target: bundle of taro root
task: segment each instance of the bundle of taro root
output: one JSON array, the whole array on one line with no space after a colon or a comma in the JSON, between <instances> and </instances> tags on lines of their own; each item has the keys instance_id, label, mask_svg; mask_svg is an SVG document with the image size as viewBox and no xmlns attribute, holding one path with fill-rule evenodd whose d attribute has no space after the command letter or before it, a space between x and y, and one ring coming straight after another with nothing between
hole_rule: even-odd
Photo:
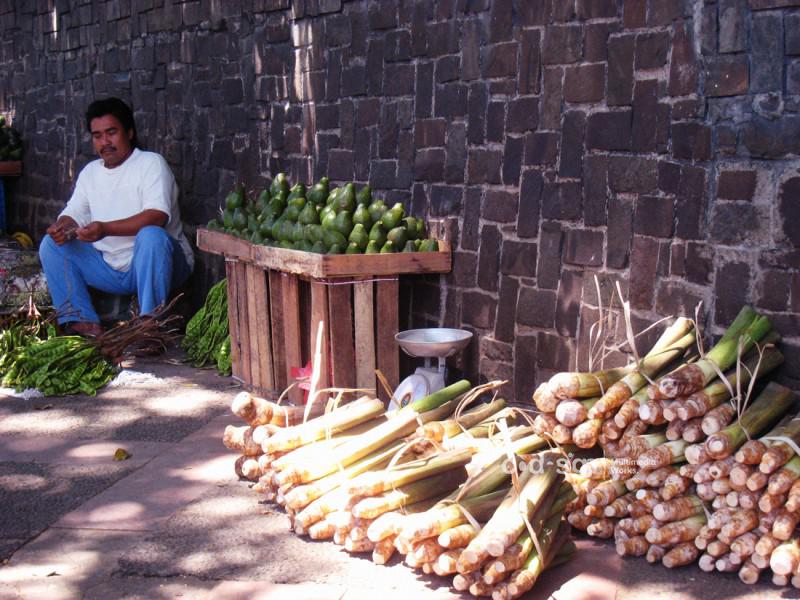
<instances>
[{"instance_id":1,"label":"bundle of taro root","mask_svg":"<svg viewBox=\"0 0 800 600\"><path fill-rule=\"evenodd\" d=\"M472 390L468 381L461 381L389 414L381 401L366 396L330 409L324 415L287 428L268 427L266 415L269 411L264 401L243 392L234 399L232 411L249 423L246 427L228 427L224 440L227 446L242 454L236 473L255 482L253 489L285 509L293 532L315 539L329 539L351 553L371 553L374 563L385 564L397 553L412 568L446 577L455 589L499 599L516 598L533 587L542 570L569 559L575 550L564 514L574 509L575 493L556 467L556 455L547 449L547 443L499 399L469 407L491 384ZM518 471L509 467L511 454L518 462Z\"/></svg>"},{"instance_id":2,"label":"bundle of taro root","mask_svg":"<svg viewBox=\"0 0 800 600\"><path fill-rule=\"evenodd\" d=\"M782 363L783 355L773 346L779 339L767 319L746 306L717 344L699 360L691 353L694 335L687 320L680 319L666 330L649 354L638 365L595 373L560 373L538 389L533 397L542 414L536 418L536 433L585 448L598 444L605 455L582 465L579 474L568 475L581 503L567 516L570 523L596 537L614 538L619 555L645 556L649 562L660 561L670 569L697 561L704 571L737 572L744 583L753 584L768 567L776 584L800 586L800 535L796 530L800 514L800 417L794 417L794 393L775 383L764 384L764 377Z\"/></svg>"}]
</instances>

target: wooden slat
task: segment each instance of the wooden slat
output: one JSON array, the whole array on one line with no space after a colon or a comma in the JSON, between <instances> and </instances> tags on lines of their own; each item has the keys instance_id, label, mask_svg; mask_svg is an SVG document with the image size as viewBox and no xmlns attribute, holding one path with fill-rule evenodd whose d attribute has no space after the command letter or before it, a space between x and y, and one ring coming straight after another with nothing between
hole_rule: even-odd
<instances>
[{"instance_id":1,"label":"wooden slat","mask_svg":"<svg viewBox=\"0 0 800 600\"><path fill-rule=\"evenodd\" d=\"M355 349L354 345L352 285L344 283L338 284L334 282L328 288L331 363L333 384L335 387L350 388L354 387L356 379L355 366Z\"/></svg>"},{"instance_id":2,"label":"wooden slat","mask_svg":"<svg viewBox=\"0 0 800 600\"><path fill-rule=\"evenodd\" d=\"M274 270L268 270L269 297L270 329L274 387L280 393L288 386L287 379L285 347L284 317L283 308L283 290L281 273Z\"/></svg>"},{"instance_id":3,"label":"wooden slat","mask_svg":"<svg viewBox=\"0 0 800 600\"><path fill-rule=\"evenodd\" d=\"M391 275L407 273L440 273L449 272L451 268L451 250L449 242L439 241L440 252L393 253L388 254L354 255L324 255L307 252L257 245L253 245L251 259L253 263L265 269L276 269L318 279L337 277L359 277L381 275Z\"/></svg>"},{"instance_id":4,"label":"wooden slat","mask_svg":"<svg viewBox=\"0 0 800 600\"><path fill-rule=\"evenodd\" d=\"M283 350L285 354L285 370L287 382L287 386L293 382L290 372L292 367L302 367L302 351L299 287L299 280L297 276L285 273L280 273L283 307L283 327L284 343ZM303 395L303 391L294 386L289 394L289 400L293 403L301 403Z\"/></svg>"},{"instance_id":5,"label":"wooden slat","mask_svg":"<svg viewBox=\"0 0 800 600\"><path fill-rule=\"evenodd\" d=\"M244 264L244 275L246 283L246 295L244 301L246 302L248 319L246 326L250 339L250 382L256 392L262 392L263 386L261 367L259 357L261 353L261 333L258 329L257 322L258 318L257 311L257 288L256 272L257 268L249 264Z\"/></svg>"},{"instance_id":6,"label":"wooden slat","mask_svg":"<svg viewBox=\"0 0 800 600\"><path fill-rule=\"evenodd\" d=\"M319 389L326 388L331 386L328 364L329 358L329 341L330 337L327 296L327 285L318 281L311 281L311 293L310 348L313 360L316 352L319 327L320 322L323 323L322 336L322 342L320 346L320 361L313 366L320 372Z\"/></svg>"},{"instance_id":7,"label":"wooden slat","mask_svg":"<svg viewBox=\"0 0 800 600\"><path fill-rule=\"evenodd\" d=\"M197 229L197 244L199 249L216 254L224 255L229 258L251 262L252 250L254 246L250 242L219 231L214 231L203 228Z\"/></svg>"},{"instance_id":8,"label":"wooden slat","mask_svg":"<svg viewBox=\"0 0 800 600\"><path fill-rule=\"evenodd\" d=\"M356 385L360 388L373 388L376 384L375 370L376 366L375 332L374 327L374 293L372 281L363 281L354 283L354 313L355 345Z\"/></svg>"},{"instance_id":9,"label":"wooden slat","mask_svg":"<svg viewBox=\"0 0 800 600\"><path fill-rule=\"evenodd\" d=\"M378 367L386 378L393 391L399 384L399 346L394 337L399 330L399 311L398 307L399 283L397 278L377 282L376 315L377 334L376 339ZM388 397L385 391L381 388L379 397L387 401Z\"/></svg>"},{"instance_id":10,"label":"wooden slat","mask_svg":"<svg viewBox=\"0 0 800 600\"><path fill-rule=\"evenodd\" d=\"M231 350L232 376L242 381L242 376L241 361L239 328L237 283L235 262L227 260L225 264L227 281L227 306L229 326L229 331L231 338Z\"/></svg>"},{"instance_id":11,"label":"wooden slat","mask_svg":"<svg viewBox=\"0 0 800 600\"><path fill-rule=\"evenodd\" d=\"M247 299L247 288L246 265L240 262L235 264L234 270L236 282L237 298L239 323L238 324L238 336L240 340L241 372L241 378L246 386L252 386L251 357L251 343L249 329L249 309Z\"/></svg>"},{"instance_id":12,"label":"wooden slat","mask_svg":"<svg viewBox=\"0 0 800 600\"><path fill-rule=\"evenodd\" d=\"M257 349L256 355L251 358L251 363L259 369L259 385L263 391L275 391L275 386L273 372L273 361L267 279L266 273L257 267L248 264L248 286L249 296L252 300L250 316L251 322L251 336L256 336L256 343L252 346Z\"/></svg>"}]
</instances>

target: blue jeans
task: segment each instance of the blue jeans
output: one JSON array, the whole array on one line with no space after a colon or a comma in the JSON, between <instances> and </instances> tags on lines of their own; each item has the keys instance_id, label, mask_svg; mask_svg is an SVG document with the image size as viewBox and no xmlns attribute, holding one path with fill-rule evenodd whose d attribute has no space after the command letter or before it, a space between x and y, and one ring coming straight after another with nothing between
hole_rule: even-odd
<instances>
[{"instance_id":1,"label":"blue jeans","mask_svg":"<svg viewBox=\"0 0 800 600\"><path fill-rule=\"evenodd\" d=\"M113 294L137 294L141 314L147 314L166 301L171 290L185 282L190 273L186 258L179 244L169 236L163 228L156 226L146 226L139 231L135 239L132 263L128 272L116 271L103 260L102 254L91 243L74 240L58 246L48 234L41 242L39 254L59 323L77 321L98 323L99 318L91 302L88 286Z\"/></svg>"}]
</instances>

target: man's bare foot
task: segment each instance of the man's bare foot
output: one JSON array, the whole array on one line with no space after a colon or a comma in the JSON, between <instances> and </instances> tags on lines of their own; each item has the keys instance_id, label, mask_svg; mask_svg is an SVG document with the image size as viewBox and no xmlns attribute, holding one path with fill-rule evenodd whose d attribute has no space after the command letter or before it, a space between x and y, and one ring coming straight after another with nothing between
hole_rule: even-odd
<instances>
[{"instance_id":1,"label":"man's bare foot","mask_svg":"<svg viewBox=\"0 0 800 600\"><path fill-rule=\"evenodd\" d=\"M78 335L84 337L97 337L104 332L104 328L99 323L89 322L70 322L64 325L64 331L69 335Z\"/></svg>"}]
</instances>

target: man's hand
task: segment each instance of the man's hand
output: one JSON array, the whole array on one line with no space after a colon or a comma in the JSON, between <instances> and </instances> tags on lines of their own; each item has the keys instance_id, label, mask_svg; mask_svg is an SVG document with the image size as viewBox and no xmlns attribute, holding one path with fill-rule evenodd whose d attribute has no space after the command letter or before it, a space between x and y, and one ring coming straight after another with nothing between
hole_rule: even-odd
<instances>
[{"instance_id":1,"label":"man's hand","mask_svg":"<svg viewBox=\"0 0 800 600\"><path fill-rule=\"evenodd\" d=\"M48 227L46 231L56 243L59 246L70 240L75 238L78 229L78 225L76 221L70 217L66 216L62 216L55 223Z\"/></svg>"},{"instance_id":2,"label":"man's hand","mask_svg":"<svg viewBox=\"0 0 800 600\"><path fill-rule=\"evenodd\" d=\"M77 239L86 242L95 242L105 237L106 235L104 223L99 221L93 221L86 226L78 229L77 232Z\"/></svg>"}]
</instances>

